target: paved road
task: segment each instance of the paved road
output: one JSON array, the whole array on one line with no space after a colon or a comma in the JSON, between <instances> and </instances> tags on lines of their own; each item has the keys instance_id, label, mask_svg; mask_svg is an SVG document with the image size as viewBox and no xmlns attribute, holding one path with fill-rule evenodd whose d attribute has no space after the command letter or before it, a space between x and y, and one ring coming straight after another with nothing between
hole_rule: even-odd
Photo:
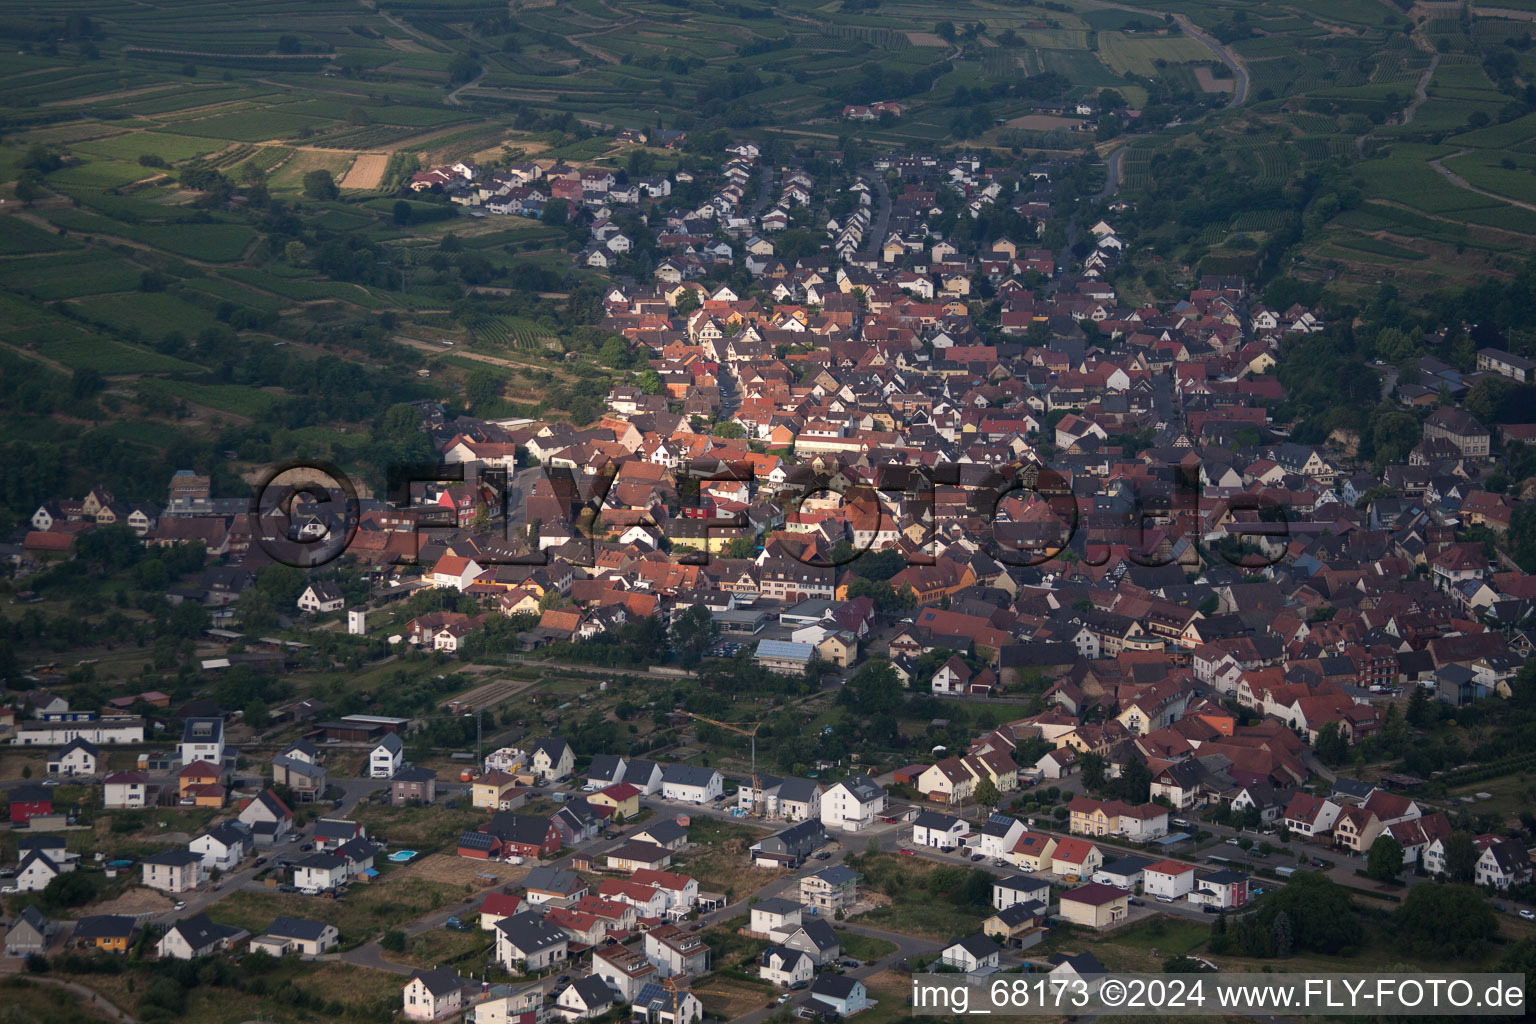
<instances>
[{"instance_id":1,"label":"paved road","mask_svg":"<svg viewBox=\"0 0 1536 1024\"><path fill-rule=\"evenodd\" d=\"M1234 78L1234 91L1226 106L1230 109L1238 107L1245 103L1248 97L1250 78L1246 67L1226 46L1191 22L1188 17L1182 14L1174 14L1175 19L1187 35L1210 48L1225 65L1232 71Z\"/></svg>"},{"instance_id":2,"label":"paved road","mask_svg":"<svg viewBox=\"0 0 1536 1024\"><path fill-rule=\"evenodd\" d=\"M884 178L880 177L876 179L878 198L878 208L861 249L864 253L877 252L883 244L887 232L892 210L892 202L888 186Z\"/></svg>"},{"instance_id":3,"label":"paved road","mask_svg":"<svg viewBox=\"0 0 1536 1024\"><path fill-rule=\"evenodd\" d=\"M1118 192L1120 184L1122 163L1127 149L1127 145L1120 145L1110 152L1106 160L1106 183L1097 196L1100 201L1110 198Z\"/></svg>"}]
</instances>

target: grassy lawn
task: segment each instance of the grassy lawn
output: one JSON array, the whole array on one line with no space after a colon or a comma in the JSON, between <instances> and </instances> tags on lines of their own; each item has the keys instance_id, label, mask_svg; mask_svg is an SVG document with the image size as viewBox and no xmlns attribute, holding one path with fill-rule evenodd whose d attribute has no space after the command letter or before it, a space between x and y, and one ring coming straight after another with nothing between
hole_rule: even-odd
<instances>
[{"instance_id":1,"label":"grassy lawn","mask_svg":"<svg viewBox=\"0 0 1536 1024\"><path fill-rule=\"evenodd\" d=\"M465 933L443 929L431 929L410 940L405 953L385 953L386 959L418 968L431 968L442 965L463 963L466 971L477 967L492 954L494 943L493 933L479 930L477 921L469 921L474 930Z\"/></svg>"},{"instance_id":2,"label":"grassy lawn","mask_svg":"<svg viewBox=\"0 0 1536 1024\"><path fill-rule=\"evenodd\" d=\"M186 1004L178 1019L206 1024L242 1024L251 1020L280 1021L289 1024L335 1024L339 1021L388 1019L399 1005L403 977L340 962L312 963L290 958L275 963L261 978L263 995L231 987L201 984L186 992ZM94 974L61 976L98 992L114 1004L134 1014L154 975L145 969L127 970L119 974ZM49 1017L33 1017L24 1012L7 1020L51 1022ZM73 1020L96 1019L79 1015L58 1018L60 1024Z\"/></svg>"},{"instance_id":3,"label":"grassy lawn","mask_svg":"<svg viewBox=\"0 0 1536 1024\"><path fill-rule=\"evenodd\" d=\"M489 819L487 811L462 806L451 810L439 803L428 806L404 807L368 803L359 805L353 813L352 819L365 825L370 836L386 840L393 846L428 852L454 842L462 832L473 830Z\"/></svg>"},{"instance_id":4,"label":"grassy lawn","mask_svg":"<svg viewBox=\"0 0 1536 1024\"><path fill-rule=\"evenodd\" d=\"M745 915L704 930L700 934L701 939L709 946L712 956L712 965L718 970L749 964L769 945L766 941L747 937L739 933L739 929L746 927L750 919Z\"/></svg>"},{"instance_id":5,"label":"grassy lawn","mask_svg":"<svg viewBox=\"0 0 1536 1024\"><path fill-rule=\"evenodd\" d=\"M6 1007L4 1020L32 1022L36 1024L71 1024L78 1021L94 1021L107 1019L103 1011L77 999L72 993L61 987L35 982L19 977L9 977L0 983L0 996Z\"/></svg>"},{"instance_id":6,"label":"grassy lawn","mask_svg":"<svg viewBox=\"0 0 1536 1024\"><path fill-rule=\"evenodd\" d=\"M866 962L876 961L897 951L897 945L889 941L844 930L839 932L843 955Z\"/></svg>"},{"instance_id":7,"label":"grassy lawn","mask_svg":"<svg viewBox=\"0 0 1536 1024\"><path fill-rule=\"evenodd\" d=\"M860 857L855 868L865 876L863 890L877 899L884 898L892 901L858 917L859 923L941 941L975 933L991 910L989 906L974 905L965 890L973 875L969 869L942 867L923 859L884 853ZM989 881L985 898L990 898L990 877Z\"/></svg>"},{"instance_id":8,"label":"grassy lawn","mask_svg":"<svg viewBox=\"0 0 1536 1024\"><path fill-rule=\"evenodd\" d=\"M337 926L343 945L364 940L375 934L401 925L462 898L462 890L446 884L411 878L399 878L353 887L339 901L301 895L260 892L247 889L232 893L209 908L208 913L213 920L245 928L254 935L261 934L278 915L322 920Z\"/></svg>"}]
</instances>

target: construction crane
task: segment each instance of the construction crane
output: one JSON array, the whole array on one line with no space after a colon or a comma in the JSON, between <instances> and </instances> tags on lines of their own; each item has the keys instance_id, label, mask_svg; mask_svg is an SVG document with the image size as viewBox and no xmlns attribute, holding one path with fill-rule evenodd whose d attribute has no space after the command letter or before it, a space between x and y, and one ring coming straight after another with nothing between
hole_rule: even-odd
<instances>
[{"instance_id":1,"label":"construction crane","mask_svg":"<svg viewBox=\"0 0 1536 1024\"><path fill-rule=\"evenodd\" d=\"M753 796L753 813L758 816L762 815L762 795L755 760L755 738L758 731L764 723L760 721L748 728L716 720L690 712L683 712L693 719L748 737L751 742L751 777Z\"/></svg>"}]
</instances>

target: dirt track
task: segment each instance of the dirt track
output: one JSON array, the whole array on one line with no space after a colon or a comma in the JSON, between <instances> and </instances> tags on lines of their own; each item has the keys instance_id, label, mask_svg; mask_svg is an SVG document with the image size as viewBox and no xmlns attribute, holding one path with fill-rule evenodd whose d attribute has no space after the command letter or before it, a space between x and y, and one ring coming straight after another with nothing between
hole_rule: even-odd
<instances>
[{"instance_id":1,"label":"dirt track","mask_svg":"<svg viewBox=\"0 0 1536 1024\"><path fill-rule=\"evenodd\" d=\"M380 184L390 156L382 153L361 153L356 159L347 173L339 183L341 188L350 189L376 189Z\"/></svg>"}]
</instances>

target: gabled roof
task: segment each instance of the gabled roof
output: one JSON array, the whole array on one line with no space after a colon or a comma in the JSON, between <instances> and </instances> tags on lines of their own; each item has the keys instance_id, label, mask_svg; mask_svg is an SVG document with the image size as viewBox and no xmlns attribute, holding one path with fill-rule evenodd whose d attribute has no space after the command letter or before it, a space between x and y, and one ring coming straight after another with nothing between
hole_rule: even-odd
<instances>
[{"instance_id":1,"label":"gabled roof","mask_svg":"<svg viewBox=\"0 0 1536 1024\"><path fill-rule=\"evenodd\" d=\"M855 979L827 971L823 971L817 975L810 989L811 994L844 1001L852 997L861 983Z\"/></svg>"},{"instance_id":2,"label":"gabled roof","mask_svg":"<svg viewBox=\"0 0 1536 1024\"><path fill-rule=\"evenodd\" d=\"M411 982L420 981L434 998L441 998L464 988L468 983L451 968L441 967L429 971L417 970L411 977Z\"/></svg>"},{"instance_id":3,"label":"gabled roof","mask_svg":"<svg viewBox=\"0 0 1536 1024\"><path fill-rule=\"evenodd\" d=\"M1001 948L992 938L984 934L980 933L963 938L955 940L945 947L945 952L956 947L964 950L974 958L981 959L1000 952Z\"/></svg>"},{"instance_id":4,"label":"gabled roof","mask_svg":"<svg viewBox=\"0 0 1536 1024\"><path fill-rule=\"evenodd\" d=\"M325 922L281 916L276 918L266 932L269 936L307 941L319 941L327 928L331 926Z\"/></svg>"}]
</instances>

